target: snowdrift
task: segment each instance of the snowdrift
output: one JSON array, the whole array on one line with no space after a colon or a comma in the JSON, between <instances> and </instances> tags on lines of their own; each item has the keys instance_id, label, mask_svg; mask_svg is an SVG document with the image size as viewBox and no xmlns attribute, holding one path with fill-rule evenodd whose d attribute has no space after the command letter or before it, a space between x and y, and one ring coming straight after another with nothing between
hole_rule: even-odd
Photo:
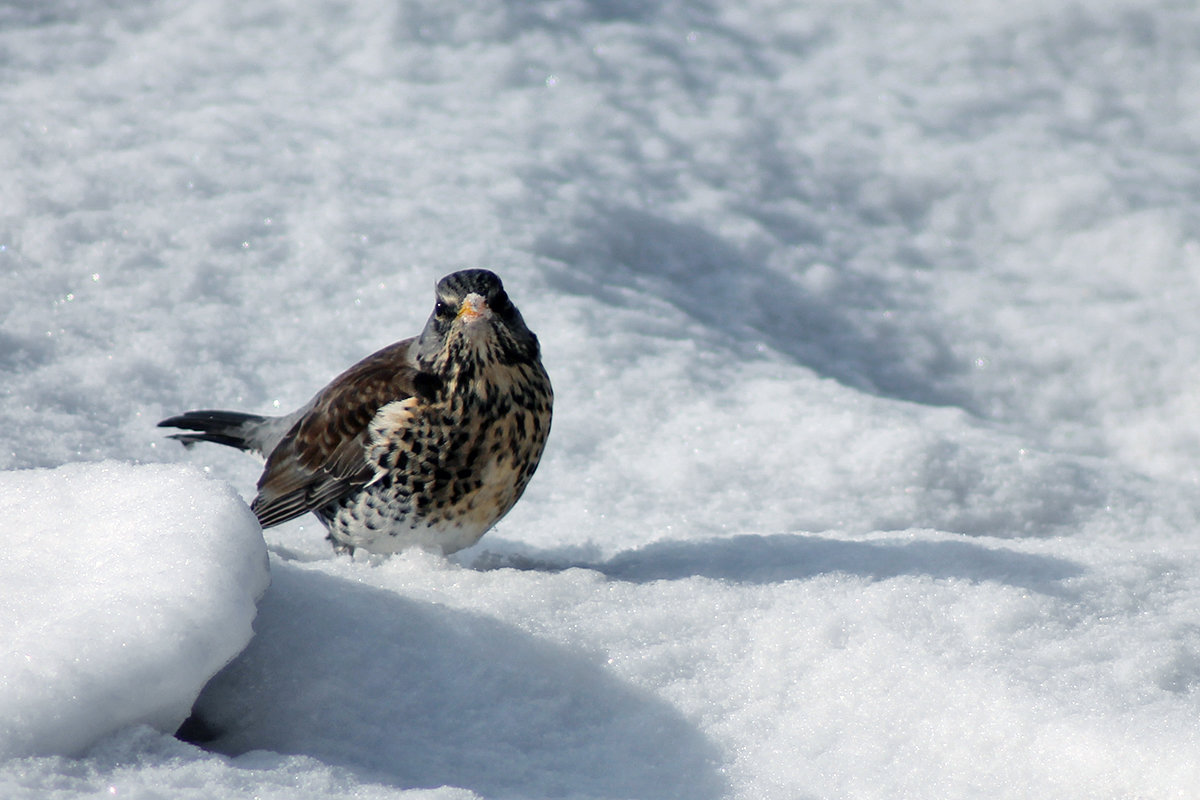
<instances>
[{"instance_id":1,"label":"snowdrift","mask_svg":"<svg viewBox=\"0 0 1200 800\"><path fill-rule=\"evenodd\" d=\"M145 724L171 734L183 721L204 684L250 642L257 601L269 582L266 552L258 524L243 502L226 486L207 478L194 468L154 465L137 467L108 461L100 464L0 473L0 519L4 519L0 560L0 676L0 756L79 754L100 739L130 725Z\"/></svg>"}]
</instances>

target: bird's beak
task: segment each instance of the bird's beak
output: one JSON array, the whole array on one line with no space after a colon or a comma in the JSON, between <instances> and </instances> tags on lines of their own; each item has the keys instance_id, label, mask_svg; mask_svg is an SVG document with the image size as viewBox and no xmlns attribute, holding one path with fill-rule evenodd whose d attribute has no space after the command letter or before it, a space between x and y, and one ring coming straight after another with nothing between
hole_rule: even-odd
<instances>
[{"instance_id":1,"label":"bird's beak","mask_svg":"<svg viewBox=\"0 0 1200 800\"><path fill-rule=\"evenodd\" d=\"M488 309L485 298L475 293L470 293L464 298L456 315L456 319L462 319L466 322L473 322L483 316Z\"/></svg>"}]
</instances>

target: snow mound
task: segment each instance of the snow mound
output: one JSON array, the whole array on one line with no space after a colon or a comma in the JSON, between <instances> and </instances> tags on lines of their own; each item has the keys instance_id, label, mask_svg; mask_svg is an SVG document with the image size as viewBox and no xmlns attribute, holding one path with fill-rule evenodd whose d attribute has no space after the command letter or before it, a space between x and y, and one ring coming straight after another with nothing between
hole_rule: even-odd
<instances>
[{"instance_id":1,"label":"snow mound","mask_svg":"<svg viewBox=\"0 0 1200 800\"><path fill-rule=\"evenodd\" d=\"M257 601L270 581L265 547L257 521L232 490L189 467L105 463L0 473L0 519L4 520L0 561L0 676L0 756L76 754L120 728L140 723L170 732L182 722L205 682L250 642Z\"/></svg>"}]
</instances>

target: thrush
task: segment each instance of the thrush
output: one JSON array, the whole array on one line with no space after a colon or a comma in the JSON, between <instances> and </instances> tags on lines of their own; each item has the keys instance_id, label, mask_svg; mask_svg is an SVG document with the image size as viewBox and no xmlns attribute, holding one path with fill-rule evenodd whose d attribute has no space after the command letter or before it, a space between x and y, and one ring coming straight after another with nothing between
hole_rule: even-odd
<instances>
[{"instance_id":1,"label":"thrush","mask_svg":"<svg viewBox=\"0 0 1200 800\"><path fill-rule=\"evenodd\" d=\"M392 553L415 545L448 553L473 545L519 500L539 462L550 429L553 397L550 380L541 362L539 342L508 297L498 276L487 270L473 269L450 274L437 283L434 310L420 335L387 346L346 370L301 408L286 416L264 416L233 411L197 410L163 420L158 425L188 431L170 436L186 445L209 441L260 454L267 458L252 508L264 529L313 512L327 528L329 539L337 551Z\"/></svg>"}]
</instances>

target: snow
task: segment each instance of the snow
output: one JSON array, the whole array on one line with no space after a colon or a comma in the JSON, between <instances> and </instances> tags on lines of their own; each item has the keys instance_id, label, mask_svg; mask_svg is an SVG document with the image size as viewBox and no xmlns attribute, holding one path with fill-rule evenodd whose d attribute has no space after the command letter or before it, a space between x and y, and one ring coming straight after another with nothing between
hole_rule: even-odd
<instances>
[{"instance_id":1,"label":"snow","mask_svg":"<svg viewBox=\"0 0 1200 800\"><path fill-rule=\"evenodd\" d=\"M28 564L41 593L82 614L93 597L106 622L143 635L127 663L110 654L90 659L84 724L57 717L71 677L54 678L50 701L4 666L4 696L30 716L6 729L0 797L727 798L1190 798L1200 784L1200 377L1200 164L1200 9L1164 0L1061 2L536 2L99 3L50 2L0 7L0 470L8 557ZM480 544L449 559L411 552L388 559L334 557L312 518L265 532L274 583L262 598L252 642L202 693L199 709L215 738L199 747L166 733L209 672L247 640L251 600L263 578L245 511L228 493L250 497L261 465L243 453L167 442L154 422L192 407L287 412L359 357L421 328L437 277L466 265L496 269L541 343L556 392L555 422L543 464L522 501ZM58 498L98 497L77 514L10 507L15 486L60 473ZM40 580L110 546L119 554L98 586ZM32 609L12 628L66 668L85 624L53 637L24 622ZM106 497L137 507L121 538L97 504ZM153 702L118 720L103 711L109 690ZM18 574L4 580L0 603L31 603ZM146 537L168 528L180 542L147 551ZM151 673L170 683L157 700L143 690ZM152 627L130 603L164 610Z\"/></svg>"},{"instance_id":2,"label":"snow","mask_svg":"<svg viewBox=\"0 0 1200 800\"><path fill-rule=\"evenodd\" d=\"M50 470L12 471L0 474L0 515L5 521L0 566L1 637L7 644L0 661L0 755L5 757L52 753L76 755L123 728L142 723L172 734L185 719L205 683L249 643L257 601L268 585L267 555L257 522L235 493L189 467L107 463L73 464Z\"/></svg>"}]
</instances>

